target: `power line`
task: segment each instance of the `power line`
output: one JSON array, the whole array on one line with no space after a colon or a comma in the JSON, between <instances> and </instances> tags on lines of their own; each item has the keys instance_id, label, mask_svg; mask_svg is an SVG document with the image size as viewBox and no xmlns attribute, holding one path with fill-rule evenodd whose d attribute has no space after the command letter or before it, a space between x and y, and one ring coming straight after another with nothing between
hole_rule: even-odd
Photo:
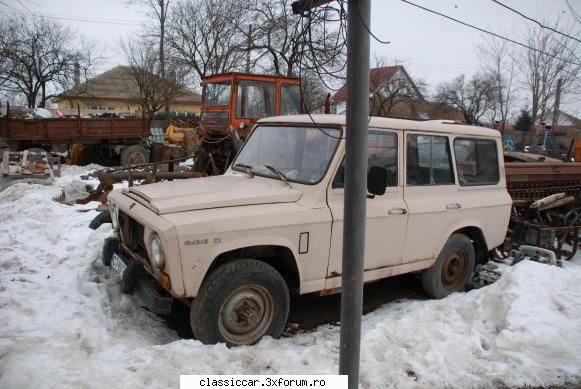
<instances>
[{"instance_id":1,"label":"power line","mask_svg":"<svg viewBox=\"0 0 581 389\"><path fill-rule=\"evenodd\" d=\"M525 48L539 53L559 60L573 65L581 67L581 63L579 63L562 58L556 56L546 52L529 46L521 42L519 42L501 35L484 29L459 20L452 17L438 12L424 7L406 0L400 0L403 2L421 9L430 13L432 13L468 27L479 31L496 37L507 41Z\"/></svg>"},{"instance_id":2,"label":"power line","mask_svg":"<svg viewBox=\"0 0 581 389\"><path fill-rule=\"evenodd\" d=\"M535 23L544 29L547 29L561 35L574 40L580 43L581 43L581 40L570 35L564 33L553 28L549 26L546 26L540 22L504 4L499 1L495 0L490 0L493 2L513 12L526 19Z\"/></svg>"},{"instance_id":3,"label":"power line","mask_svg":"<svg viewBox=\"0 0 581 389\"><path fill-rule=\"evenodd\" d=\"M117 21L109 19L88 18L84 17L74 16L76 17L70 17L54 15L46 14L42 15L38 14L32 14L35 16L42 17L46 17L54 19L58 19L65 20L81 22L96 23L101 24L99 23L119 25L139 26L140 24L138 23L122 21Z\"/></svg>"},{"instance_id":4,"label":"power line","mask_svg":"<svg viewBox=\"0 0 581 389\"><path fill-rule=\"evenodd\" d=\"M386 41L381 39L374 34L369 27L362 18L360 14L358 15L360 20L360 21L365 29L370 35L372 37L379 43L386 45L390 44L391 43L390 41ZM346 0L341 0L344 2L346 2Z\"/></svg>"},{"instance_id":5,"label":"power line","mask_svg":"<svg viewBox=\"0 0 581 389\"><path fill-rule=\"evenodd\" d=\"M34 17L38 17L45 18L63 20L81 22L103 24L125 25L132 26L140 26L140 23L130 22L124 21L120 19L109 19L93 18L78 16L73 16L69 17L52 14L40 14L31 12L30 15ZM0 4L10 7L6 12L16 13L22 15L26 15L21 11L16 9L1 1Z\"/></svg>"}]
</instances>

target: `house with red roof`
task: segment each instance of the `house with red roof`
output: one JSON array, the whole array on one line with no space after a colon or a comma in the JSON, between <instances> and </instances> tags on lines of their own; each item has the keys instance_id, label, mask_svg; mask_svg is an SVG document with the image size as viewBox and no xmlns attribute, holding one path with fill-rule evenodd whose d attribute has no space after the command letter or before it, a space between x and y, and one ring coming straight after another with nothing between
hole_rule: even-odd
<instances>
[{"instance_id":1,"label":"house with red roof","mask_svg":"<svg viewBox=\"0 0 581 389\"><path fill-rule=\"evenodd\" d=\"M441 103L426 100L418 87L402 65L370 68L370 114L374 116L380 116L414 120L451 120L465 122L464 115L456 109ZM343 85L332 97L332 112L339 114L344 114L346 110L347 86Z\"/></svg>"}]
</instances>

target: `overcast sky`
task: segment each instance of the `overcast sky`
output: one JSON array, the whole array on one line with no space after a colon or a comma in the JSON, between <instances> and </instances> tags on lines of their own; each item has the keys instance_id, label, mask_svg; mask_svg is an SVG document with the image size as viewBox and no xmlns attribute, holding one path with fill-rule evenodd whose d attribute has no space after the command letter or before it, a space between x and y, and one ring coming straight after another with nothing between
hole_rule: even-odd
<instances>
[{"instance_id":1,"label":"overcast sky","mask_svg":"<svg viewBox=\"0 0 581 389\"><path fill-rule=\"evenodd\" d=\"M460 74L473 75L480 66L477 44L483 41L484 34L397 0L372 0L372 14L371 29L377 37L391 43L385 46L372 39L371 51L375 56L387 58L388 64L391 58L403 59L412 78L423 78L433 90L440 82L449 81ZM33 12L53 18L105 46L107 59L104 69L123 63L118 47L119 39L129 37L138 32L140 24L148 20L141 8L135 5L129 6L126 0L1 0L0 11L9 12ZM533 23L489 0L410 0L415 3L463 21L519 41L524 41L524 34ZM565 0L500 0L505 4L536 20L543 21L552 21L558 18L565 22L572 22L572 16ZM565 107L572 113L581 114L580 102L569 102ZM581 0L569 0L570 4L581 14Z\"/></svg>"}]
</instances>

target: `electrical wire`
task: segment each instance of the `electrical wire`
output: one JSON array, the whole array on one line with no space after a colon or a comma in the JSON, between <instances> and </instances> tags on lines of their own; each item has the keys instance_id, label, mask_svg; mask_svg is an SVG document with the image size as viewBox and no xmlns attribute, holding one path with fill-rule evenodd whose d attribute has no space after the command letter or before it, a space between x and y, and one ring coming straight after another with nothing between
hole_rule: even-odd
<instances>
[{"instance_id":1,"label":"electrical wire","mask_svg":"<svg viewBox=\"0 0 581 389\"><path fill-rule=\"evenodd\" d=\"M570 35L566 34L551 27L550 26L546 26L540 22L506 5L499 1L495 0L490 0L493 2L500 6L501 6L513 12L526 19L535 23L541 27L541 28L550 30L551 31L581 43L581 40Z\"/></svg>"},{"instance_id":2,"label":"electrical wire","mask_svg":"<svg viewBox=\"0 0 581 389\"><path fill-rule=\"evenodd\" d=\"M321 17L321 9L314 12L308 12L301 21L303 31L307 32L308 39L302 39L299 51L298 75L299 79L303 79L303 70L314 71L321 82L327 87L327 83L324 79L323 74L334 76L334 71L326 71L324 64L320 67L317 58L316 51L312 38L312 32L313 22L322 23L322 29L326 32L327 28L326 23L332 21L334 22L339 21L339 30L337 33L337 39L331 51L331 58L341 52L346 46L346 35L342 33L344 26L345 14L340 0L339 2L340 6L339 10L332 8L339 13L338 19L331 19L326 16L326 12L330 9L325 9L323 12L324 17ZM333 139L340 140L345 138L341 136L337 137L324 130L312 115L304 104L305 98L303 88L300 88L301 98L305 111L313 125L317 129L326 136ZM305 66L304 59L309 58L313 61L313 66ZM307 25L302 21L307 20ZM312 57L306 57L310 53ZM327 40L323 38L323 43ZM329 8L328 6L323 8Z\"/></svg>"},{"instance_id":3,"label":"electrical wire","mask_svg":"<svg viewBox=\"0 0 581 389\"><path fill-rule=\"evenodd\" d=\"M120 19L109 19L93 18L78 16L73 16L69 17L65 16L61 16L53 14L41 14L30 12L30 16L34 17L43 18L71 21L91 23L104 24L122 25L133 26L140 26L140 23L130 22L124 21ZM22 11L14 8L5 3L1 2L0 3L10 8L6 11L14 14L27 15Z\"/></svg>"},{"instance_id":4,"label":"electrical wire","mask_svg":"<svg viewBox=\"0 0 581 389\"><path fill-rule=\"evenodd\" d=\"M539 53L559 60L569 64L581 67L581 63L579 63L572 61L553 55L542 50L531 47L521 42L519 42L501 35L484 29L462 21L436 11L427 8L411 2L407 0L400 0L405 3L442 17L448 19L465 26L479 31L496 37L507 41L525 48Z\"/></svg>"},{"instance_id":5,"label":"electrical wire","mask_svg":"<svg viewBox=\"0 0 581 389\"><path fill-rule=\"evenodd\" d=\"M358 11L358 16L364 28L370 35L372 37L379 43L382 44L387 45L391 43L391 41L386 41L381 39L374 34L369 27L365 22L362 17L360 13ZM339 1L346 2L346 0L345 0L341 0ZM357 9L359 9L358 6Z\"/></svg>"}]
</instances>

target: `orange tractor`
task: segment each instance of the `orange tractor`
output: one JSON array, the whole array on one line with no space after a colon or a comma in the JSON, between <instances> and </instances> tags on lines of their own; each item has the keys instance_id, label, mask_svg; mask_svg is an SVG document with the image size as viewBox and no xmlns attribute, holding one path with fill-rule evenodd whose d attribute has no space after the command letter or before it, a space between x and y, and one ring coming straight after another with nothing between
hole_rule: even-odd
<instances>
[{"instance_id":1,"label":"orange tractor","mask_svg":"<svg viewBox=\"0 0 581 389\"><path fill-rule=\"evenodd\" d=\"M298 78L237 73L227 73L203 78L202 109L200 122L199 145L196 155L195 171L204 172L210 175L222 174L232 160L243 141L248 135L252 127L257 120L264 117L281 115L300 114L302 110L300 82Z\"/></svg>"}]
</instances>

